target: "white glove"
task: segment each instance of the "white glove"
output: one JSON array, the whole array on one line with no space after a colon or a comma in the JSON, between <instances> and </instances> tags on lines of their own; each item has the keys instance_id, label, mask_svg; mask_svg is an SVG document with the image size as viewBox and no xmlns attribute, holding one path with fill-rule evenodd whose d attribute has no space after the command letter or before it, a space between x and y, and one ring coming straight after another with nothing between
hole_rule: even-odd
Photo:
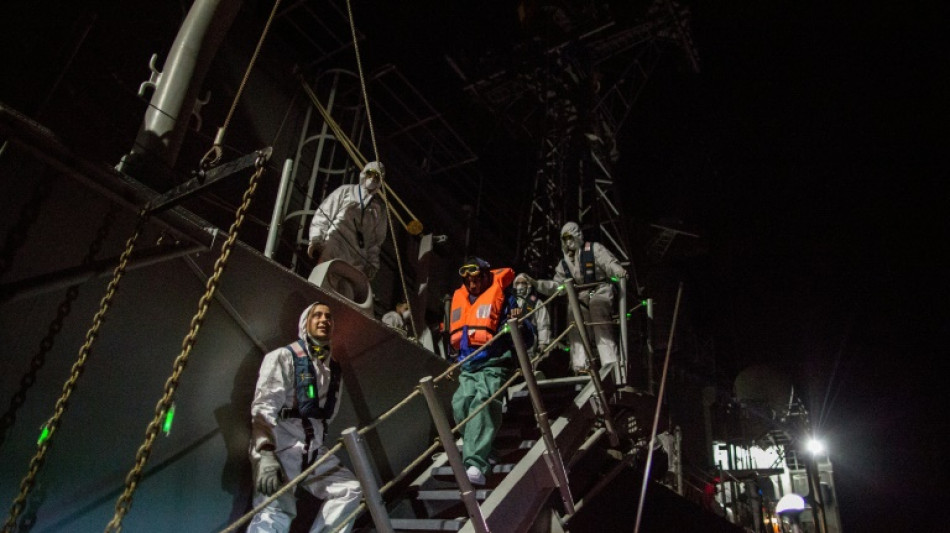
<instances>
[{"instance_id":1,"label":"white glove","mask_svg":"<svg viewBox=\"0 0 950 533\"><path fill-rule=\"evenodd\" d=\"M266 450L261 452L261 457L258 466L258 473L256 485L257 490L266 496L274 494L280 487L282 479L282 471L281 466L273 451Z\"/></svg>"}]
</instances>

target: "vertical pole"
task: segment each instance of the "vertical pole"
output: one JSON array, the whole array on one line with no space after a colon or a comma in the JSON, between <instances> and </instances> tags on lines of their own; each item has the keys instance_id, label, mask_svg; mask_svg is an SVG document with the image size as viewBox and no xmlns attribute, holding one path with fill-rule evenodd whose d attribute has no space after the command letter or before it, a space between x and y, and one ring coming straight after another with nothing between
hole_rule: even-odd
<instances>
[{"instance_id":1,"label":"vertical pole","mask_svg":"<svg viewBox=\"0 0 950 533\"><path fill-rule=\"evenodd\" d=\"M282 224L286 208L286 201L291 181L293 163L293 159L286 159L282 171L277 197L275 202L267 237L264 253L265 257L273 259L280 228Z\"/></svg>"},{"instance_id":2,"label":"vertical pole","mask_svg":"<svg viewBox=\"0 0 950 533\"><path fill-rule=\"evenodd\" d=\"M449 330L451 321L451 310L452 296L448 294L445 294L442 299L443 307L443 318L442 339L442 343L444 354L446 360L451 360L451 339Z\"/></svg>"},{"instance_id":3,"label":"vertical pole","mask_svg":"<svg viewBox=\"0 0 950 533\"><path fill-rule=\"evenodd\" d=\"M618 385L628 385L628 334L627 311L627 295L626 278L622 277L618 279L619 291L619 304L620 348L619 367Z\"/></svg>"},{"instance_id":4,"label":"vertical pole","mask_svg":"<svg viewBox=\"0 0 950 533\"><path fill-rule=\"evenodd\" d=\"M810 489L812 496L813 512L818 533L827 533L827 524L825 519L824 504L821 492L820 480L816 456L810 453L810 457L806 461L806 474L809 481Z\"/></svg>"},{"instance_id":5,"label":"vertical pole","mask_svg":"<svg viewBox=\"0 0 950 533\"><path fill-rule=\"evenodd\" d=\"M376 530L382 533L394 533L387 511L383 502L373 469L358 432L354 426L343 430L342 437L356 474L362 487L364 500L376 526Z\"/></svg>"},{"instance_id":6,"label":"vertical pole","mask_svg":"<svg viewBox=\"0 0 950 533\"><path fill-rule=\"evenodd\" d=\"M647 389L650 394L656 394L655 374L653 366L654 362L654 344L653 333L654 319L653 298L646 298L646 307L647 321L646 326L647 346L646 355Z\"/></svg>"},{"instance_id":7,"label":"vertical pole","mask_svg":"<svg viewBox=\"0 0 950 533\"><path fill-rule=\"evenodd\" d=\"M380 533L393 533L393 527L389 520L389 515L386 511L386 507L383 503L383 498L379 491L379 486L376 482L376 475L363 446L363 440L353 426L343 430L343 443L346 447L346 451L350 454L350 460L353 464L353 469L363 488L363 499L376 527Z\"/></svg>"},{"instance_id":8,"label":"vertical pole","mask_svg":"<svg viewBox=\"0 0 950 533\"><path fill-rule=\"evenodd\" d=\"M466 508L475 531L479 533L488 533L489 530L475 496L474 490L466 474L461 455L456 445L453 433L443 408L436 395L431 375L420 379L420 387L426 400L441 441L446 452L447 458L460 489L461 497Z\"/></svg>"},{"instance_id":9,"label":"vertical pole","mask_svg":"<svg viewBox=\"0 0 950 533\"><path fill-rule=\"evenodd\" d=\"M682 457L682 430L680 426L676 426L675 431L675 450L676 466L675 471L677 491L679 495L683 496L684 494L683 474Z\"/></svg>"},{"instance_id":10,"label":"vertical pole","mask_svg":"<svg viewBox=\"0 0 950 533\"><path fill-rule=\"evenodd\" d=\"M520 320L509 321L512 339L524 379L531 399L535 414L546 448L544 456L554 482L559 489L567 514L571 515L575 513L574 503L562 458L554 440L553 435L540 393L524 343L520 329Z\"/></svg>"},{"instance_id":11,"label":"vertical pole","mask_svg":"<svg viewBox=\"0 0 950 533\"><path fill-rule=\"evenodd\" d=\"M652 426L648 452L644 471L644 475L635 523L634 533L639 533L643 508L645 500L650 470L652 466L653 452L656 442L656 437L664 394L669 364L681 297L683 289L683 285L681 281L678 289L670 332L667 342L667 347L660 384L659 392L656 397L657 399L657 404Z\"/></svg>"},{"instance_id":12,"label":"vertical pole","mask_svg":"<svg viewBox=\"0 0 950 533\"><path fill-rule=\"evenodd\" d=\"M608 431L611 445L615 447L619 445L619 437L614 427L612 418L599 374L594 367L591 345L581 311L573 279L568 279L564 284L568 295L569 303L576 328L581 338L582 344L585 350L590 376L603 411L605 424Z\"/></svg>"}]
</instances>

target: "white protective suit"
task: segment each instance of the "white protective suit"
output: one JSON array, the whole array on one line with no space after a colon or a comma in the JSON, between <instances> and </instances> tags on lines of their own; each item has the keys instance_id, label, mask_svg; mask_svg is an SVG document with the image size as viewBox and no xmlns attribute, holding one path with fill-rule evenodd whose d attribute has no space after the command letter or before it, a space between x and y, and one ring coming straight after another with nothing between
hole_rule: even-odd
<instances>
[{"instance_id":1,"label":"white protective suit","mask_svg":"<svg viewBox=\"0 0 950 533\"><path fill-rule=\"evenodd\" d=\"M280 415L283 409L295 407L294 352L286 346L267 353L261 365L251 410L252 422L250 457L256 474L262 450L274 450L282 468L284 482L294 478L305 468L304 459L310 464L327 452L324 442L324 420L310 419L314 434L308 451L304 426L302 419ZM336 456L331 456L298 485L324 501L310 531L315 532L331 531L360 504L362 493L359 482L352 473L342 465ZM247 532L287 532L296 513L296 501L293 490L288 490L254 517L248 527ZM330 388L330 357L321 362L310 350L315 372L316 392L321 407L325 406ZM299 338L307 342L307 319L314 302L303 311L299 323ZM253 503L255 507L267 498L255 489ZM328 422L336 415L340 405L339 398ZM352 522L342 531L347 532L352 529Z\"/></svg>"},{"instance_id":2,"label":"white protective suit","mask_svg":"<svg viewBox=\"0 0 950 533\"><path fill-rule=\"evenodd\" d=\"M551 343L551 322L550 315L545 306L541 304L541 300L531 287L528 275L522 273L516 276L512 284L517 304L519 308L525 309L525 304L528 300L528 306L533 309L537 308L530 319L535 326L537 331L536 340L536 347L538 351L544 350ZM527 285L522 290L522 283ZM533 296L535 301L531 301Z\"/></svg>"},{"instance_id":3,"label":"white protective suit","mask_svg":"<svg viewBox=\"0 0 950 533\"><path fill-rule=\"evenodd\" d=\"M626 277L627 273L618 260L607 248L597 242L591 242L594 257L596 281L601 282L596 288L578 291L578 296L584 321L599 323L609 322L614 312L614 289L608 278L613 277ZM553 280L536 280L536 288L541 294L550 295L556 291L558 286L571 277L577 285L584 284L584 269L579 259L585 243L580 227L574 222L568 222L561 228L561 236L571 236L567 240L562 239L563 260L556 266ZM591 342L595 344L600 358L601 366L618 361L619 351L613 324L603 324L588 328ZM576 371L587 367L586 354L579 334L575 329L570 332L572 368Z\"/></svg>"},{"instance_id":4,"label":"white protective suit","mask_svg":"<svg viewBox=\"0 0 950 533\"><path fill-rule=\"evenodd\" d=\"M313 216L309 231L310 246L320 250L317 264L336 259L343 260L360 270L371 280L380 268L380 249L386 238L387 220L384 203L377 193L384 173L382 163L369 162L360 174L360 183L356 185L341 185L323 200ZM374 180L368 173L377 172L379 177Z\"/></svg>"},{"instance_id":5,"label":"white protective suit","mask_svg":"<svg viewBox=\"0 0 950 533\"><path fill-rule=\"evenodd\" d=\"M409 310L408 309L400 313L399 311L395 310L390 311L383 315L381 321L386 325L401 332L404 335L408 335L409 331L408 330Z\"/></svg>"}]
</instances>

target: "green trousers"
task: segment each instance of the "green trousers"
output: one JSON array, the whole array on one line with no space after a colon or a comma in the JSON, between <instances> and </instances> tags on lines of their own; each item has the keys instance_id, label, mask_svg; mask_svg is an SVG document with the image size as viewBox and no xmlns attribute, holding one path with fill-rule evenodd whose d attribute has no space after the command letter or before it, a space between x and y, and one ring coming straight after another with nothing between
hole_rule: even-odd
<instances>
[{"instance_id":1,"label":"green trousers","mask_svg":"<svg viewBox=\"0 0 950 533\"><path fill-rule=\"evenodd\" d=\"M463 446L462 454L465 465L477 467L482 473L490 472L489 457L492 450L492 444L502 420L502 403L500 398L496 398L485 408L480 411L462 428ZM459 377L459 385L452 399L453 414L457 423L464 419L490 397L511 376L511 370L503 367L485 367L473 372L463 370Z\"/></svg>"}]
</instances>

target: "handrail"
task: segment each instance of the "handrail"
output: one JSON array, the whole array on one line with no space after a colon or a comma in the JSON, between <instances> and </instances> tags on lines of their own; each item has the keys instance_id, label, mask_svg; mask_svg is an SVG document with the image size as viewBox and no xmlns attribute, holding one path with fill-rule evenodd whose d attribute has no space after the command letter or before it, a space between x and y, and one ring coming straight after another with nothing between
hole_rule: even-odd
<instances>
[{"instance_id":1,"label":"handrail","mask_svg":"<svg viewBox=\"0 0 950 533\"><path fill-rule=\"evenodd\" d=\"M234 531L272 502L302 481L329 457L344 448L343 438L306 469L257 506L224 529L219 533L228 533ZM455 445L454 439L450 440L439 435L430 446L391 480L380 487L377 491L380 497L384 495L426 460L440 446ZM418 396L425 396L421 386L417 386L405 397L385 412L359 429L348 428L345 433L362 437L380 425ZM484 402L475 408L466 418L449 429L453 435L460 431L475 415L508 390L524 373L522 369L517 369L501 387ZM472 353L456 362L438 376L426 378L433 387L439 382L444 380L463 364L480 353L503 336L512 334L511 326L506 328ZM584 331L576 325L584 322L578 314L550 344L529 361L531 368L549 356L563 338L573 329ZM598 407L604 410L605 423L613 444L617 446L617 437L602 388L597 372L590 371L591 379L596 382L595 387L598 392ZM513 321L516 325L529 318L542 306L565 294L571 296L573 280L569 280L532 311ZM342 530L368 508L365 500L341 522L335 531ZM566 476L554 481L560 485L567 504L569 495ZM544 442L549 447L554 446L553 439L549 442ZM558 452L549 448L548 453L552 455ZM586 334L582 332L582 338L586 338ZM560 466L563 472L564 467L562 462ZM588 349L589 362L591 356Z\"/></svg>"}]
</instances>

